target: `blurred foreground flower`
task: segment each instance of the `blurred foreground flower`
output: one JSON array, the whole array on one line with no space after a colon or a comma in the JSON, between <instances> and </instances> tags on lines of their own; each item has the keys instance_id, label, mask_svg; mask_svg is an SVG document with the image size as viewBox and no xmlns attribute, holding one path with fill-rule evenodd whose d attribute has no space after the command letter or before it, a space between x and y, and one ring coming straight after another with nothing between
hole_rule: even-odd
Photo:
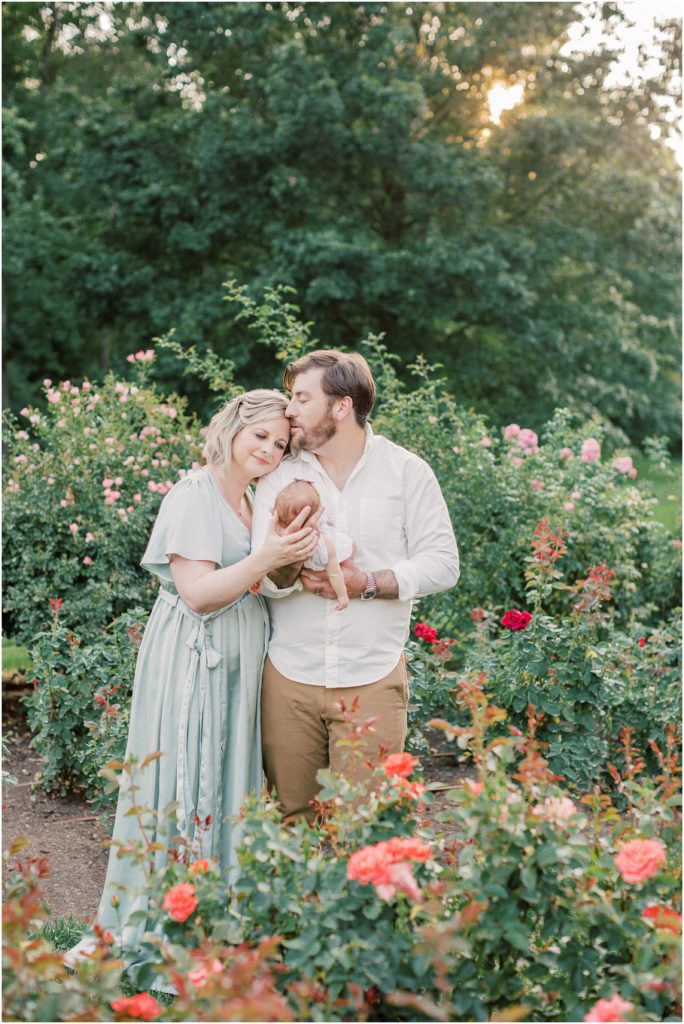
<instances>
[{"instance_id":1,"label":"blurred foreground flower","mask_svg":"<svg viewBox=\"0 0 684 1024\"><path fill-rule=\"evenodd\" d=\"M615 864L625 882L635 883L644 881L658 873L665 863L666 857L664 848L659 841L648 839L636 839L628 842L621 848L615 858Z\"/></svg>"}]
</instances>

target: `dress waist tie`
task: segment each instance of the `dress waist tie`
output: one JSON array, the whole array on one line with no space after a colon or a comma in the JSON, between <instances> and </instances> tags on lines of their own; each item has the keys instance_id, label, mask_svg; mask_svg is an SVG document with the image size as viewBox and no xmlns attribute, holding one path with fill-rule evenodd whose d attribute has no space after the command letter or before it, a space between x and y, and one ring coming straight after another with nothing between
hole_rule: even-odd
<instances>
[{"instance_id":1,"label":"dress waist tie","mask_svg":"<svg viewBox=\"0 0 684 1024\"><path fill-rule=\"evenodd\" d=\"M201 722L209 670L214 669L222 660L221 654L214 648L212 634L209 625L217 617L246 599L250 594L246 593L230 604L210 613L200 614L191 611L178 594L161 587L158 596L168 604L193 621L194 625L186 643L192 652L183 690L178 733L178 750L176 770L177 816L177 825L181 838L192 839L194 821L191 817L190 781L188 777L188 725L191 702L195 689L199 685L199 713ZM221 816L213 793L205 791L204 779L211 778L213 773L203 770L210 752L207 738L211 731L201 729L199 778L196 813L200 817L207 817L201 811L211 809L213 813L210 825L202 830L208 853L212 853L214 829L221 826ZM215 784L220 793L220 780L214 780Z\"/></svg>"}]
</instances>

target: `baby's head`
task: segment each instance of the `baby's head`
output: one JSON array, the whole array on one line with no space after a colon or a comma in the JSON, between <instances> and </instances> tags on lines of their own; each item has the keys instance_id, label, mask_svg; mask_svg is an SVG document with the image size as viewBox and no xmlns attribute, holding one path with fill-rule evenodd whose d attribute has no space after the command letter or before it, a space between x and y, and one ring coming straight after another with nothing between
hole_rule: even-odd
<instances>
[{"instance_id":1,"label":"baby's head","mask_svg":"<svg viewBox=\"0 0 684 1024\"><path fill-rule=\"evenodd\" d=\"M320 496L315 486L310 482L303 480L295 480L281 489L276 498L275 505L280 524L288 527L305 506L310 506L311 510L310 515L316 512L320 506Z\"/></svg>"}]
</instances>

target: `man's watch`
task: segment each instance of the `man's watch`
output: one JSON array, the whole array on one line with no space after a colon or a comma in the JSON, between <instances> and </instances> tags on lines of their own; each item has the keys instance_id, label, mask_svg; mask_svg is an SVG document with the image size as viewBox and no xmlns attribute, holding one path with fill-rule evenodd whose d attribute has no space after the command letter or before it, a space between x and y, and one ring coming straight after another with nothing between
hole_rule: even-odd
<instances>
[{"instance_id":1,"label":"man's watch","mask_svg":"<svg viewBox=\"0 0 684 1024\"><path fill-rule=\"evenodd\" d=\"M361 593L360 598L363 601L373 600L377 595L377 584L376 579L373 573L367 573L367 582L366 589Z\"/></svg>"}]
</instances>

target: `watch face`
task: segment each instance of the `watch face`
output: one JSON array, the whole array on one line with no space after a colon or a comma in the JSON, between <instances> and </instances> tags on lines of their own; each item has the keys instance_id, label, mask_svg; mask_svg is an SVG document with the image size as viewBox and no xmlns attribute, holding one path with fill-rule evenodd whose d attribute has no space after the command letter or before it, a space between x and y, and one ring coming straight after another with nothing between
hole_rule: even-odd
<instances>
[{"instance_id":1,"label":"watch face","mask_svg":"<svg viewBox=\"0 0 684 1024\"><path fill-rule=\"evenodd\" d=\"M372 590L366 591L360 595L362 600L366 601L371 600L376 597L377 593L377 588Z\"/></svg>"}]
</instances>

